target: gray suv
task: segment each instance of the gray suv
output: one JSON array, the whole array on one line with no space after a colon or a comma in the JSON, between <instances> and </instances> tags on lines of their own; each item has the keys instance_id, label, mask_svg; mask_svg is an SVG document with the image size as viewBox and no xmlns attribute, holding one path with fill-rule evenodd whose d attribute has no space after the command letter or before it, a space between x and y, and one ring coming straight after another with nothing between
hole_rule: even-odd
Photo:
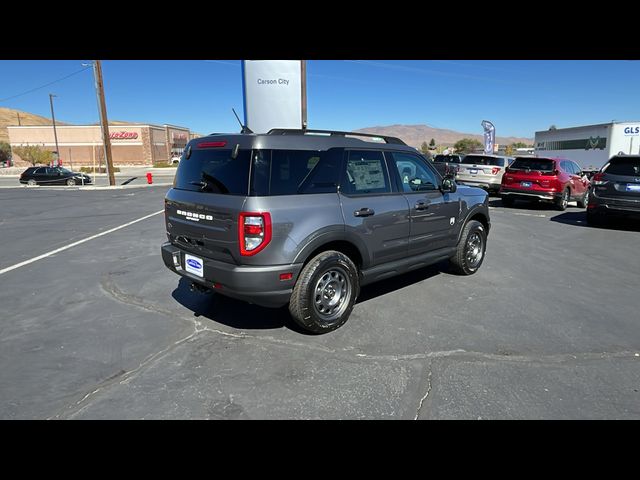
<instances>
[{"instance_id":1,"label":"gray suv","mask_svg":"<svg viewBox=\"0 0 640 480\"><path fill-rule=\"evenodd\" d=\"M487 193L481 189L457 185L452 177L443 178L418 151L396 138L345 132L277 129L264 134L216 134L190 141L183 154L173 184L165 199L165 215L168 240L161 248L164 263L170 270L189 279L196 290L204 289L266 307L281 307L288 304L293 319L306 330L320 334L336 329L347 321L362 286L447 259L460 274L474 274L483 263L490 224Z\"/></svg>"}]
</instances>

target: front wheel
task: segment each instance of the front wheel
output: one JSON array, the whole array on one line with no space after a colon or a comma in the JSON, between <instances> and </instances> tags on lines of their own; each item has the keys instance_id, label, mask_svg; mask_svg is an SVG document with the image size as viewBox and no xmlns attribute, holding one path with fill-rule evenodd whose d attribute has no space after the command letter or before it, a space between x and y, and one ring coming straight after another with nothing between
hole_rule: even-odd
<instances>
[{"instance_id":1,"label":"front wheel","mask_svg":"<svg viewBox=\"0 0 640 480\"><path fill-rule=\"evenodd\" d=\"M580 208L586 208L588 204L589 196L589 190L588 188L585 192L584 196L579 200L577 202L577 206Z\"/></svg>"},{"instance_id":2,"label":"front wheel","mask_svg":"<svg viewBox=\"0 0 640 480\"><path fill-rule=\"evenodd\" d=\"M456 272L463 275L472 275L479 269L484 259L486 248L486 240L487 236L485 228L483 224L475 220L471 220L466 224L464 228L454 256L449 259Z\"/></svg>"},{"instance_id":3,"label":"front wheel","mask_svg":"<svg viewBox=\"0 0 640 480\"><path fill-rule=\"evenodd\" d=\"M315 333L324 333L337 329L346 322L352 310L359 291L359 280L357 268L350 258L338 251L325 251L312 258L303 269L294 287L289 305L289 310L296 323L306 330Z\"/></svg>"},{"instance_id":4,"label":"front wheel","mask_svg":"<svg viewBox=\"0 0 640 480\"><path fill-rule=\"evenodd\" d=\"M71 178L67 180L66 183L69 186L74 186L76 185L76 181L73 179Z\"/></svg>"}]
</instances>

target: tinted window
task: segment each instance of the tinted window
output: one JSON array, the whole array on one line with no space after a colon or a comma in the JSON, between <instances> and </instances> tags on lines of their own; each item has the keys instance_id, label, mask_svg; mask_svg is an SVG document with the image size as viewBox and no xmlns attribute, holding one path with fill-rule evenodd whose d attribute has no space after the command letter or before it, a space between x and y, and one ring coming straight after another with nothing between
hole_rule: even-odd
<instances>
[{"instance_id":1,"label":"tinted window","mask_svg":"<svg viewBox=\"0 0 640 480\"><path fill-rule=\"evenodd\" d=\"M516 158L510 167L512 169L534 170L543 171L554 171L554 161L550 159L532 158Z\"/></svg>"},{"instance_id":2,"label":"tinted window","mask_svg":"<svg viewBox=\"0 0 640 480\"><path fill-rule=\"evenodd\" d=\"M339 154L333 151L279 150L254 150L253 155L253 179L251 189L251 195L263 196L268 195L287 195L336 192L341 158Z\"/></svg>"},{"instance_id":3,"label":"tinted window","mask_svg":"<svg viewBox=\"0 0 640 480\"><path fill-rule=\"evenodd\" d=\"M46 169L45 167L45 174L49 176L56 175L58 174L58 172L55 168L51 168L47 167Z\"/></svg>"},{"instance_id":4,"label":"tinted window","mask_svg":"<svg viewBox=\"0 0 640 480\"><path fill-rule=\"evenodd\" d=\"M180 162L176 174L173 187L184 190L199 191L210 193L236 195L246 195L248 191L250 152L246 150L240 150L236 159L231 159L231 150L227 149L208 148L200 149L193 145L190 157Z\"/></svg>"},{"instance_id":5,"label":"tinted window","mask_svg":"<svg viewBox=\"0 0 640 480\"><path fill-rule=\"evenodd\" d=\"M463 164L489 165L496 166L501 166L501 167L505 166L505 159L503 158L489 156L477 155L468 155L464 157Z\"/></svg>"},{"instance_id":6,"label":"tinted window","mask_svg":"<svg viewBox=\"0 0 640 480\"><path fill-rule=\"evenodd\" d=\"M434 157L433 161L439 163L460 163L461 160L459 156L445 155L439 154Z\"/></svg>"},{"instance_id":7,"label":"tinted window","mask_svg":"<svg viewBox=\"0 0 640 480\"><path fill-rule=\"evenodd\" d=\"M640 158L633 158L615 157L610 160L609 166L605 168L606 173L617 175L640 176Z\"/></svg>"},{"instance_id":8,"label":"tinted window","mask_svg":"<svg viewBox=\"0 0 640 480\"><path fill-rule=\"evenodd\" d=\"M347 194L368 194L385 193L390 192L390 186L388 174L382 152L378 151L349 151L347 162L341 185L341 191Z\"/></svg>"},{"instance_id":9,"label":"tinted window","mask_svg":"<svg viewBox=\"0 0 640 480\"><path fill-rule=\"evenodd\" d=\"M424 163L423 160L413 155L403 153L393 152L392 157L395 163L400 179L402 185L403 191L408 193L413 192L431 190L436 190L438 183L436 176Z\"/></svg>"},{"instance_id":10,"label":"tinted window","mask_svg":"<svg viewBox=\"0 0 640 480\"><path fill-rule=\"evenodd\" d=\"M33 173L34 174L45 174L46 171L45 168L36 168Z\"/></svg>"}]
</instances>

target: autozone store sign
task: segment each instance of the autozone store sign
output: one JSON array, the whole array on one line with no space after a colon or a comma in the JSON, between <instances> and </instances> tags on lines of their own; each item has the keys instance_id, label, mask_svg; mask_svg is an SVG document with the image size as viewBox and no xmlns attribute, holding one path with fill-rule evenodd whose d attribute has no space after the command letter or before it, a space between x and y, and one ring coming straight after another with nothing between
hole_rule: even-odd
<instances>
[{"instance_id":1,"label":"autozone store sign","mask_svg":"<svg viewBox=\"0 0 640 480\"><path fill-rule=\"evenodd\" d=\"M111 139L128 140L132 139L136 139L138 138L138 134L139 133L135 132L119 131L121 132L112 132L109 134L109 138Z\"/></svg>"}]
</instances>

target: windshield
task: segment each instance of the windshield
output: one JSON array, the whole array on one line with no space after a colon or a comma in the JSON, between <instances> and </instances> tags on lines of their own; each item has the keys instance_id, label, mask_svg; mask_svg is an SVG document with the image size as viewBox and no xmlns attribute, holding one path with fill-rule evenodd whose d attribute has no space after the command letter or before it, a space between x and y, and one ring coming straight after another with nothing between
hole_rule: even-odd
<instances>
[{"instance_id":1,"label":"windshield","mask_svg":"<svg viewBox=\"0 0 640 480\"><path fill-rule=\"evenodd\" d=\"M534 170L541 171L554 171L554 161L550 159L532 158L516 158L514 162L511 164L510 169Z\"/></svg>"},{"instance_id":2,"label":"windshield","mask_svg":"<svg viewBox=\"0 0 640 480\"><path fill-rule=\"evenodd\" d=\"M606 173L617 175L640 176L640 158L633 158L615 157L610 160L609 166L605 169Z\"/></svg>"},{"instance_id":3,"label":"windshield","mask_svg":"<svg viewBox=\"0 0 640 480\"><path fill-rule=\"evenodd\" d=\"M476 155L467 155L464 159L462 163L467 164L486 165L499 166L504 167L506 162L504 158L488 156Z\"/></svg>"}]
</instances>

